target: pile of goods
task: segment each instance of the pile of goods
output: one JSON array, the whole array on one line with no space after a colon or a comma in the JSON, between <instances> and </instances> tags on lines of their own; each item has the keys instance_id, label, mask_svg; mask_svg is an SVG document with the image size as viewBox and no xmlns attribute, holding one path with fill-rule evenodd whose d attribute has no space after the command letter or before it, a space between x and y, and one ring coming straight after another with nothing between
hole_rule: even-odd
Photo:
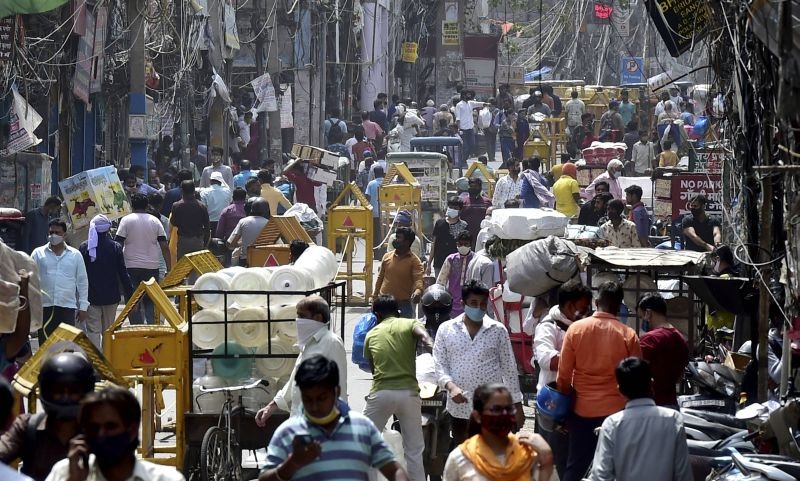
<instances>
[{"instance_id":1,"label":"pile of goods","mask_svg":"<svg viewBox=\"0 0 800 481\"><path fill-rule=\"evenodd\" d=\"M224 357L214 358L204 364L205 374L194 381L193 388L196 409L204 413L219 412L225 397L220 393L201 394L200 387L209 388L247 384L259 379L269 380L269 386L263 389L255 389L243 394L243 402L248 409L256 410L266 405L289 379L297 353L296 305L305 295L288 293L311 291L323 287L335 279L338 265L332 252L324 247L310 246L293 265L255 268L232 267L200 276L194 286L194 291L216 291L193 294L193 299L202 309L192 315L192 341L196 349ZM282 357L255 357L255 355L286 356Z\"/></svg>"},{"instance_id":2,"label":"pile of goods","mask_svg":"<svg viewBox=\"0 0 800 481\"><path fill-rule=\"evenodd\" d=\"M606 166L610 160L623 158L627 149L627 144L620 142L593 142L591 146L582 151L583 158L587 166Z\"/></svg>"}]
</instances>

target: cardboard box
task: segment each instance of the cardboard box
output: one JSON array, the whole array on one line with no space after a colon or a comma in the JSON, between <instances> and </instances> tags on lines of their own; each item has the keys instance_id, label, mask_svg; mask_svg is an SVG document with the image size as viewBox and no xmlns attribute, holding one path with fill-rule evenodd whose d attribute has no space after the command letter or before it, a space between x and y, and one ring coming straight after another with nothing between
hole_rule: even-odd
<instances>
[{"instance_id":1,"label":"cardboard box","mask_svg":"<svg viewBox=\"0 0 800 481\"><path fill-rule=\"evenodd\" d=\"M323 155L320 162L323 166L336 170L338 168L339 160L340 156L336 153L331 152L323 150Z\"/></svg>"},{"instance_id":2,"label":"cardboard box","mask_svg":"<svg viewBox=\"0 0 800 481\"><path fill-rule=\"evenodd\" d=\"M337 178L337 172L333 170L318 166L311 165L309 164L306 170L306 174L309 179L329 185L333 185L334 182Z\"/></svg>"},{"instance_id":3,"label":"cardboard box","mask_svg":"<svg viewBox=\"0 0 800 481\"><path fill-rule=\"evenodd\" d=\"M296 157L300 157L302 152L303 145L301 144L294 143L291 149L291 153Z\"/></svg>"}]
</instances>

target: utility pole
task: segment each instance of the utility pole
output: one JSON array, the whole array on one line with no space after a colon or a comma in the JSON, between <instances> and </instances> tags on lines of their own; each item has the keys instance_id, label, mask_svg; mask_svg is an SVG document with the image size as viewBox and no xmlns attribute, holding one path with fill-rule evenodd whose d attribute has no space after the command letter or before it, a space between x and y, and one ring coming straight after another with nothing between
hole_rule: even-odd
<instances>
[{"instance_id":1,"label":"utility pole","mask_svg":"<svg viewBox=\"0 0 800 481\"><path fill-rule=\"evenodd\" d=\"M146 125L145 68L145 58L144 39L145 21L142 13L146 8L144 0L131 0L128 4L127 16L130 27L131 44L129 54L130 79L128 113L128 124L144 129ZM141 137L129 138L131 165L143 166L147 175L147 160L146 156L147 142L143 131Z\"/></svg>"},{"instance_id":2,"label":"utility pole","mask_svg":"<svg viewBox=\"0 0 800 481\"><path fill-rule=\"evenodd\" d=\"M258 148L259 158L253 160L258 161L262 161L262 152L266 144L267 135L268 113L264 112L258 120ZM255 40L256 72L256 77L261 76L264 72L264 46L265 42L263 32L261 32ZM252 24L253 32L260 32L264 23L264 19L262 14L265 10L263 7L263 0L254 0L254 8L256 13ZM275 159L277 163L279 159Z\"/></svg>"},{"instance_id":3,"label":"utility pole","mask_svg":"<svg viewBox=\"0 0 800 481\"><path fill-rule=\"evenodd\" d=\"M280 63L278 55L279 46L278 41L277 16L276 9L277 0L267 0L267 7L266 11L273 12L273 17L272 24L265 30L269 32L269 45L267 62L271 80L275 88L276 100L280 93ZM279 165L281 165L282 153L282 139L280 110L276 110L268 113L269 121L269 157L274 160Z\"/></svg>"},{"instance_id":4,"label":"utility pole","mask_svg":"<svg viewBox=\"0 0 800 481\"><path fill-rule=\"evenodd\" d=\"M311 124L312 105L314 96L311 85L311 17L312 13L306 1L301 0L295 8L298 9L294 43L293 42L295 68L294 83L294 108L295 142L306 145L311 144L312 137L311 132Z\"/></svg>"}]
</instances>

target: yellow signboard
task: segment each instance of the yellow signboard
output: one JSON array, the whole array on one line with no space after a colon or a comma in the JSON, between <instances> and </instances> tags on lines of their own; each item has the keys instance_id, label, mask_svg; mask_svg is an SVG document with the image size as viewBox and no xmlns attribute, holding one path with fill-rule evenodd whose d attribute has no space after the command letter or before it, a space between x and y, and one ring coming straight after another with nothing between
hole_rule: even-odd
<instances>
[{"instance_id":1,"label":"yellow signboard","mask_svg":"<svg viewBox=\"0 0 800 481\"><path fill-rule=\"evenodd\" d=\"M404 42L402 45L402 62L412 63L416 62L418 55L418 44L414 42Z\"/></svg>"}]
</instances>

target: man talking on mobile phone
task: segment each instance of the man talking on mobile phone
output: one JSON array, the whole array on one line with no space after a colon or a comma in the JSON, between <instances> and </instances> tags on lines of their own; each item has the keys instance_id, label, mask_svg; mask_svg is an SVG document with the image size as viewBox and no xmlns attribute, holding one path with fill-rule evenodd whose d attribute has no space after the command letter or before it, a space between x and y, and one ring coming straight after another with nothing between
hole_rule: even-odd
<instances>
[{"instance_id":1,"label":"man talking on mobile phone","mask_svg":"<svg viewBox=\"0 0 800 481\"><path fill-rule=\"evenodd\" d=\"M259 481L297 481L368 480L370 468L378 469L390 481L408 481L408 477L383 439L380 432L368 418L357 412L351 411L348 405L340 399L339 374L337 363L322 356L315 355L301 362L296 371L294 381L300 390L303 408L302 415L291 417L279 426L272 437L267 450L266 466L259 477Z\"/></svg>"}]
</instances>

